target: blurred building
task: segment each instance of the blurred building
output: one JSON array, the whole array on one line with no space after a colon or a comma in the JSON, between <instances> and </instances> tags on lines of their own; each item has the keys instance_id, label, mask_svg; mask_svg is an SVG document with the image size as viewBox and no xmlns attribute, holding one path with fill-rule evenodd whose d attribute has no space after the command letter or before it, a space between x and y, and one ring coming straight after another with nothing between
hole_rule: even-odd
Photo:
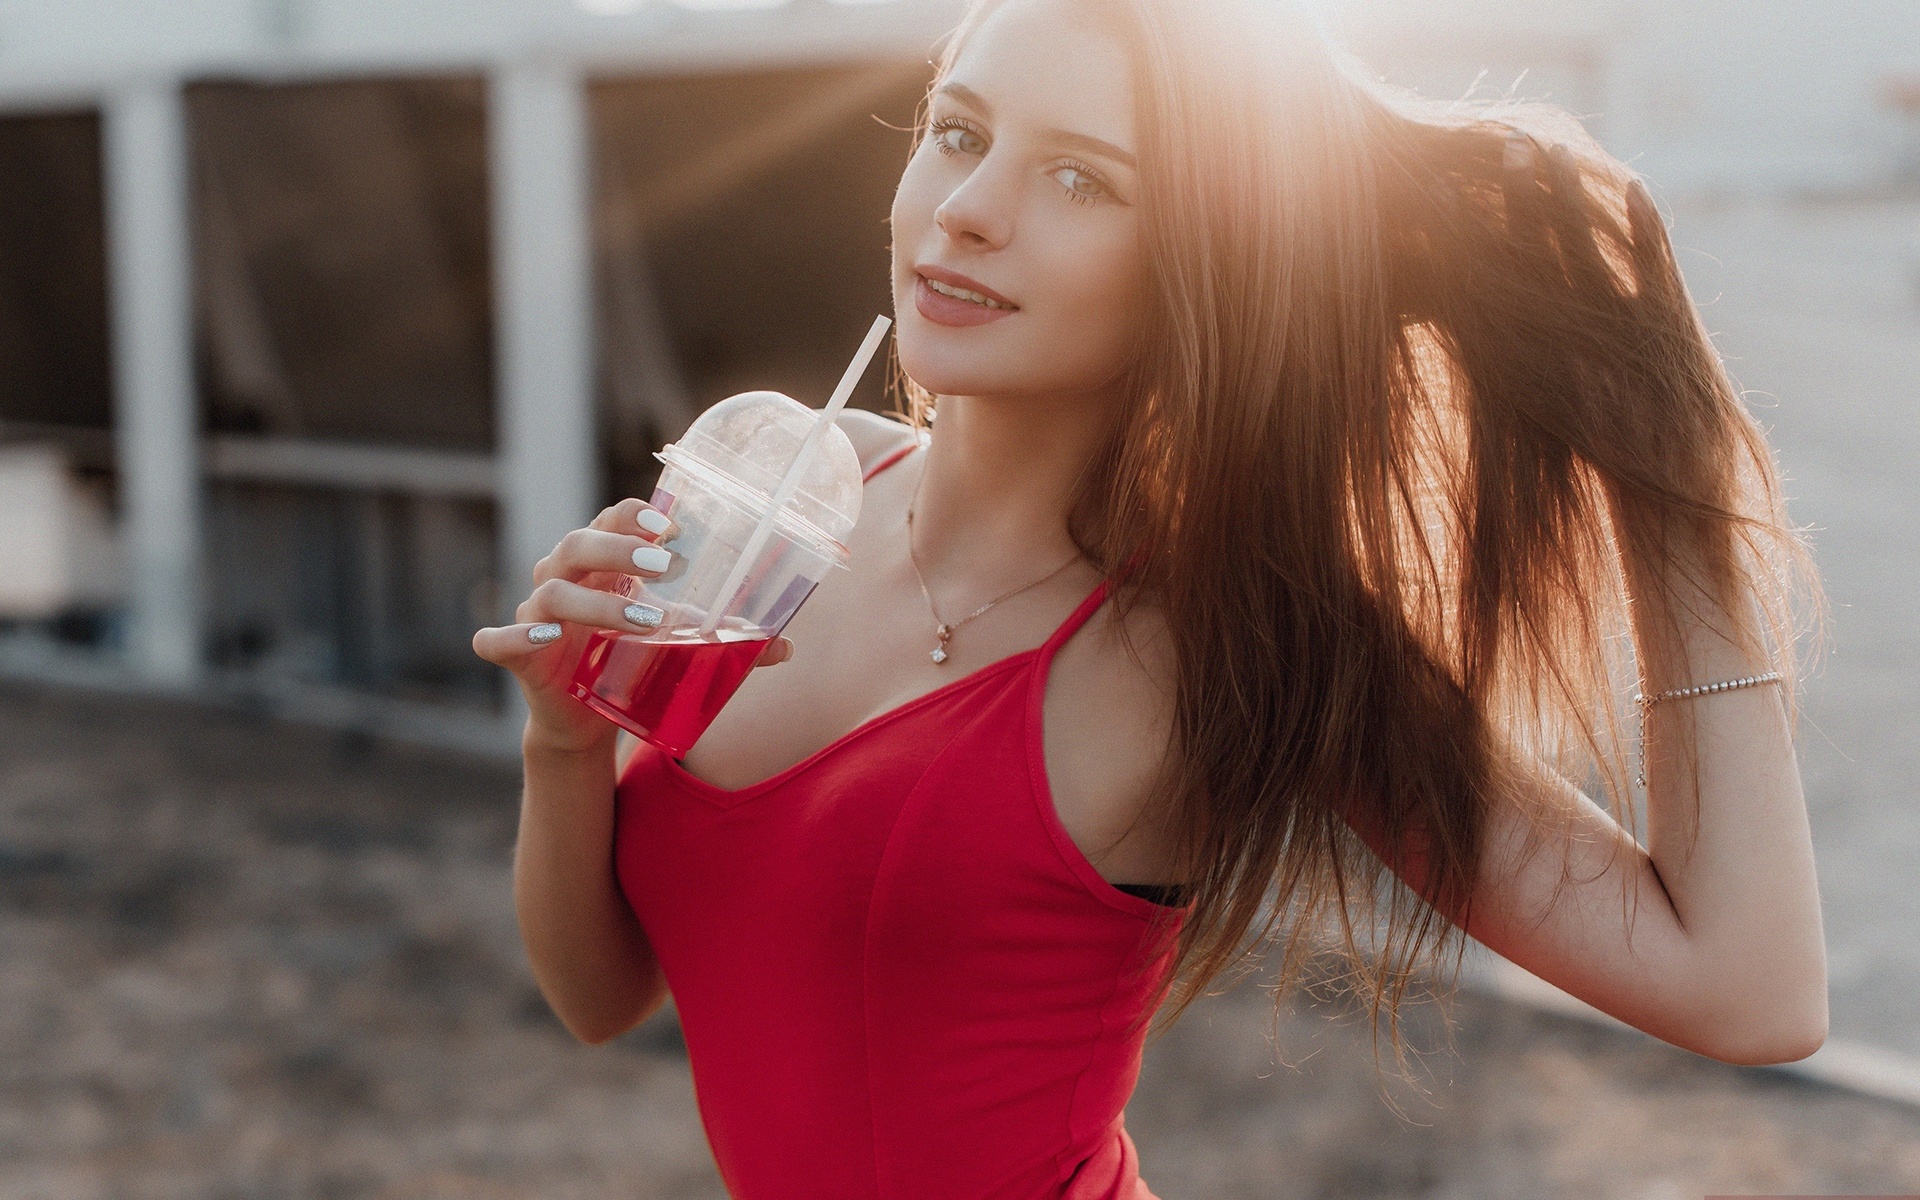
<instances>
[{"instance_id":1,"label":"blurred building","mask_svg":"<svg viewBox=\"0 0 1920 1200\"><path fill-rule=\"evenodd\" d=\"M0 669L142 687L248 693L286 711L464 745L510 747L518 719L503 674L470 654L472 629L509 619L538 557L606 502L651 489L655 451L704 406L735 391L771 386L818 405L889 294L885 219L932 54L961 11L954 0L0 0L0 516ZM1900 0L1653 3L1649 0L1322 0L1331 26L1385 76L1439 96L1506 87L1566 104L1666 192L1873 188L1918 169L1914 122L1920 9ZM885 405L877 368L853 403Z\"/></svg>"},{"instance_id":2,"label":"blurred building","mask_svg":"<svg viewBox=\"0 0 1920 1200\"><path fill-rule=\"evenodd\" d=\"M775 387L819 405L876 314L891 309L885 218L933 51L960 11L954 0L697 4L554 0L96 0L0 4L0 436L0 499L31 516L0 548L20 586L0 590L0 668L121 685L246 694L288 711L469 745L509 745L517 719L505 676L470 653L473 628L510 619L536 560L607 501L651 490L655 451L713 399L753 387ZM883 371L872 370L853 402L881 406Z\"/></svg>"},{"instance_id":3,"label":"blurred building","mask_svg":"<svg viewBox=\"0 0 1920 1200\"><path fill-rule=\"evenodd\" d=\"M1663 0L1558 0L1539 4L1513 0L1318 0L1330 23L1386 77L1437 97L1506 91L1559 103L1582 116L1605 144L1667 193L1823 193L1877 188L1920 179L1920 7L1905 0Z\"/></svg>"}]
</instances>

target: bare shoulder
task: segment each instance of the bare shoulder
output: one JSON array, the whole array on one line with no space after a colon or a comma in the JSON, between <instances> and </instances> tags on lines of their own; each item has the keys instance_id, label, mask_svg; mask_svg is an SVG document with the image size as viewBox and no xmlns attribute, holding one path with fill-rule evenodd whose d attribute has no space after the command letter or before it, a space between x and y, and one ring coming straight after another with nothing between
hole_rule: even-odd
<instances>
[{"instance_id":1,"label":"bare shoulder","mask_svg":"<svg viewBox=\"0 0 1920 1200\"><path fill-rule=\"evenodd\" d=\"M893 417L863 409L845 408L836 418L836 423L847 435L857 453L863 468L869 467L888 451L911 442L915 436L912 427Z\"/></svg>"},{"instance_id":2,"label":"bare shoulder","mask_svg":"<svg viewBox=\"0 0 1920 1200\"><path fill-rule=\"evenodd\" d=\"M1078 633L1059 649L1049 673L1043 727L1048 778L1057 811L1069 834L1103 876L1114 882L1173 883L1162 807L1152 787L1172 735L1176 674L1172 640L1162 611L1142 604L1121 623L1104 604Z\"/></svg>"}]
</instances>

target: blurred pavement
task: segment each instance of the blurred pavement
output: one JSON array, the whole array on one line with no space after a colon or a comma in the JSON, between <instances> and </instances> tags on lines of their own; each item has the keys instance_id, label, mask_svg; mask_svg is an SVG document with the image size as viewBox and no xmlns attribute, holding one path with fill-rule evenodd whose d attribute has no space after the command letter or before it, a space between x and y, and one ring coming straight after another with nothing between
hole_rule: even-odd
<instances>
[{"instance_id":1,"label":"blurred pavement","mask_svg":"<svg viewBox=\"0 0 1920 1200\"><path fill-rule=\"evenodd\" d=\"M0 1196L10 1200L572 1200L722 1200L671 1012L601 1049L579 1046L555 1022L531 982L514 929L509 874L518 771L157 700L106 698L0 683ZM1430 1006L1407 1014L1425 1096L1401 1083L1377 1083L1362 1021L1333 1001L1298 1000L1279 1025L1280 1066L1267 1032L1272 1000L1257 978L1197 1005L1149 1054L1128 1117L1149 1183L1164 1200L1688 1200L1707 1192L1920 1193L1920 1110L1835 1090L1780 1072L1724 1066L1630 1032L1466 992L1455 1012L1457 1056L1447 1056Z\"/></svg>"}]
</instances>

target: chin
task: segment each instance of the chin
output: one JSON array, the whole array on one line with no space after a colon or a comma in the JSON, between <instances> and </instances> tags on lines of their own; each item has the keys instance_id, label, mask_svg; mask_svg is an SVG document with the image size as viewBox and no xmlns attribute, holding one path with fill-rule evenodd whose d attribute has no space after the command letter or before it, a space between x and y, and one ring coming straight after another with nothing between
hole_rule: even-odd
<instances>
[{"instance_id":1,"label":"chin","mask_svg":"<svg viewBox=\"0 0 1920 1200\"><path fill-rule=\"evenodd\" d=\"M910 346L905 338L898 347L901 370L918 385L934 395L945 396L978 396L1024 391L1021 379L1008 377L1006 355L953 346L940 347Z\"/></svg>"},{"instance_id":2,"label":"chin","mask_svg":"<svg viewBox=\"0 0 1920 1200\"><path fill-rule=\"evenodd\" d=\"M902 337L898 348L900 368L909 379L935 396L1004 397L1031 396L1068 396L1099 391L1111 386L1118 377L1110 371L1099 378L1082 371L1060 371L1057 363L1038 362L1032 370L1021 370L1021 355L1011 348L925 345L911 337Z\"/></svg>"},{"instance_id":3,"label":"chin","mask_svg":"<svg viewBox=\"0 0 1920 1200\"><path fill-rule=\"evenodd\" d=\"M896 349L902 369L919 384L937 393L962 395L968 382L979 378L991 362L1005 362L1004 350L996 355L990 348L994 341L991 328L956 329L935 324L910 311L897 328Z\"/></svg>"},{"instance_id":4,"label":"chin","mask_svg":"<svg viewBox=\"0 0 1920 1200\"><path fill-rule=\"evenodd\" d=\"M1003 389L970 373L964 372L920 371L903 365L903 371L915 384L934 396L976 396L991 395Z\"/></svg>"}]
</instances>

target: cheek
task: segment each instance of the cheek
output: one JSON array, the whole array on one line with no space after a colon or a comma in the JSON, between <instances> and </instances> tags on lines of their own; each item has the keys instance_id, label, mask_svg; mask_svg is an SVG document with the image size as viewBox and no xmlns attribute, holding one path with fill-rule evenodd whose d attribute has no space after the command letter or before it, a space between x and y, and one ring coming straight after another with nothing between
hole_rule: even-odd
<instances>
[{"instance_id":1,"label":"cheek","mask_svg":"<svg viewBox=\"0 0 1920 1200\"><path fill-rule=\"evenodd\" d=\"M1084 238L1063 237L1055 241L1060 250L1053 257L1052 277L1059 280L1057 311L1073 325L1072 337L1076 340L1098 343L1106 354L1116 353L1115 347L1128 344L1137 334L1141 321L1143 287L1137 240L1130 227L1123 230L1106 229Z\"/></svg>"},{"instance_id":2,"label":"cheek","mask_svg":"<svg viewBox=\"0 0 1920 1200\"><path fill-rule=\"evenodd\" d=\"M919 240L933 223L933 214L941 199L933 194L934 182L921 163L921 156L916 155L903 172L894 196L890 216L890 222L897 263L908 263L919 244Z\"/></svg>"}]
</instances>

